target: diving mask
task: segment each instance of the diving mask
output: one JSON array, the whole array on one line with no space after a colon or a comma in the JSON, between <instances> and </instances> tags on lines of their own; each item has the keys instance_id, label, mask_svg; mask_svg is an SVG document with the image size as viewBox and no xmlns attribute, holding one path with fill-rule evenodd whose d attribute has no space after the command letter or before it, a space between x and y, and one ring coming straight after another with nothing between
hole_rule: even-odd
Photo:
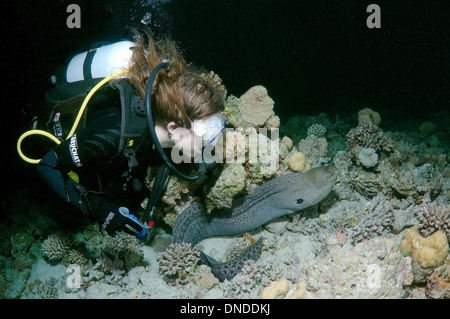
<instances>
[{"instance_id":1,"label":"diving mask","mask_svg":"<svg viewBox=\"0 0 450 319\"><path fill-rule=\"evenodd\" d=\"M197 136L202 137L203 146L209 145L214 146L217 144L218 138L225 126L227 122L227 118L224 117L219 114L206 119L191 121L192 125L192 130Z\"/></svg>"}]
</instances>

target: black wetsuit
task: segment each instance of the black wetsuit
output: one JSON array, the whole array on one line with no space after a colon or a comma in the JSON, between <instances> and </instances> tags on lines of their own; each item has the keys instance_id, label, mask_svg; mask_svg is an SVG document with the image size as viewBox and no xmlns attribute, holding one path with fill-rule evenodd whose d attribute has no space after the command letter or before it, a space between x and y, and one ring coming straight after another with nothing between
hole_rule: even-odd
<instances>
[{"instance_id":1,"label":"black wetsuit","mask_svg":"<svg viewBox=\"0 0 450 319\"><path fill-rule=\"evenodd\" d=\"M142 230L141 224L137 223L133 224L132 219L127 216L128 211L123 206L130 207L131 203L125 203L127 198L133 197L131 186L127 187L127 192L122 192L122 186L125 182L124 173L129 173L127 161L124 155L119 152L119 146L121 138L121 132L120 105L105 107L89 116L90 120L86 127L78 131L70 138L64 141L44 156L38 165L37 172L51 189L68 203L72 204L85 214L94 218L108 233L113 233L118 230L123 230L133 234ZM131 170L134 178L139 178L142 184L146 170L151 161L159 161L158 157L151 155L152 145L150 138L146 138L142 143L140 149L136 152L139 165ZM79 182L69 177L69 172L75 172L78 176ZM139 190L141 200L146 196L144 189ZM103 188L114 187L109 192L105 189L100 189L99 178ZM133 203L141 203L138 199Z\"/></svg>"}]
</instances>

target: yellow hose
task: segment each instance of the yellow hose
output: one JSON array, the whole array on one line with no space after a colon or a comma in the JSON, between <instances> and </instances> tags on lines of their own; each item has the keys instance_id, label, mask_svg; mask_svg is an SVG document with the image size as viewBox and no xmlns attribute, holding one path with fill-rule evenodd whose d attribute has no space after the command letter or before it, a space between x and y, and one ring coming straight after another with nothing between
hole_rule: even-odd
<instances>
[{"instance_id":1,"label":"yellow hose","mask_svg":"<svg viewBox=\"0 0 450 319\"><path fill-rule=\"evenodd\" d=\"M74 133L80 121L84 111L90 99L100 87L114 78L128 72L128 69L124 69L113 74L105 78L96 85L94 87L88 94L84 100L82 104L72 127L66 139L69 139ZM32 159L25 156L21 149L21 144L23 140L27 137L31 135L42 135L47 137L54 141L57 145L61 143L55 136L48 132L42 130L34 129L26 132L22 134L19 138L17 142L17 151L20 157L25 161L32 164L36 164L40 162L40 159Z\"/></svg>"}]
</instances>

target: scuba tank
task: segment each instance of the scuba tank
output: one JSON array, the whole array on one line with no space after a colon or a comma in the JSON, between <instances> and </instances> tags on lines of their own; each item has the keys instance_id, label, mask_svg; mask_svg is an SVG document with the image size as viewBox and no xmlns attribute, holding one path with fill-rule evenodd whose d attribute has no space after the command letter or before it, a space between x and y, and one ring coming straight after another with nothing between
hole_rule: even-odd
<instances>
[{"instance_id":1,"label":"scuba tank","mask_svg":"<svg viewBox=\"0 0 450 319\"><path fill-rule=\"evenodd\" d=\"M89 101L100 88L114 78L124 79L127 75L129 62L133 53L134 41L121 41L95 48L78 54L71 58L65 70L65 81L55 82L55 87L48 91L44 98L38 115L33 120L33 126L31 130L24 133L18 138L17 149L19 156L27 162L36 164L41 160L29 158L21 151L21 142L30 135L44 135L58 144L72 136L81 122L80 128L86 125L86 108ZM132 89L126 81L117 81L113 86L119 88L122 120L122 134L125 139L121 139L120 149L124 148L130 138L141 138L146 130L145 110L142 101L136 98ZM111 89L110 85L104 89Z\"/></svg>"},{"instance_id":2,"label":"scuba tank","mask_svg":"<svg viewBox=\"0 0 450 319\"><path fill-rule=\"evenodd\" d=\"M132 55L134 43L130 41L122 41L106 45L78 54L71 59L66 70L66 81L70 83L95 78L105 78L118 71L128 68L128 63Z\"/></svg>"}]
</instances>

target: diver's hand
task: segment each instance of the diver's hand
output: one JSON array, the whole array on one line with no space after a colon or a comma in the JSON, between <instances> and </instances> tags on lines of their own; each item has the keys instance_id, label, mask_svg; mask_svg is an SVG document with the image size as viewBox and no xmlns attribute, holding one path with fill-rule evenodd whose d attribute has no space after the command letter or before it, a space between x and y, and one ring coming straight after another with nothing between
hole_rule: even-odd
<instances>
[{"instance_id":1,"label":"diver's hand","mask_svg":"<svg viewBox=\"0 0 450 319\"><path fill-rule=\"evenodd\" d=\"M124 207L119 207L109 202L103 201L98 208L94 215L102 228L109 234L113 234L118 231L123 231L129 234L137 236L139 239L145 235L145 230L142 225L134 215L130 214L128 208Z\"/></svg>"}]
</instances>

